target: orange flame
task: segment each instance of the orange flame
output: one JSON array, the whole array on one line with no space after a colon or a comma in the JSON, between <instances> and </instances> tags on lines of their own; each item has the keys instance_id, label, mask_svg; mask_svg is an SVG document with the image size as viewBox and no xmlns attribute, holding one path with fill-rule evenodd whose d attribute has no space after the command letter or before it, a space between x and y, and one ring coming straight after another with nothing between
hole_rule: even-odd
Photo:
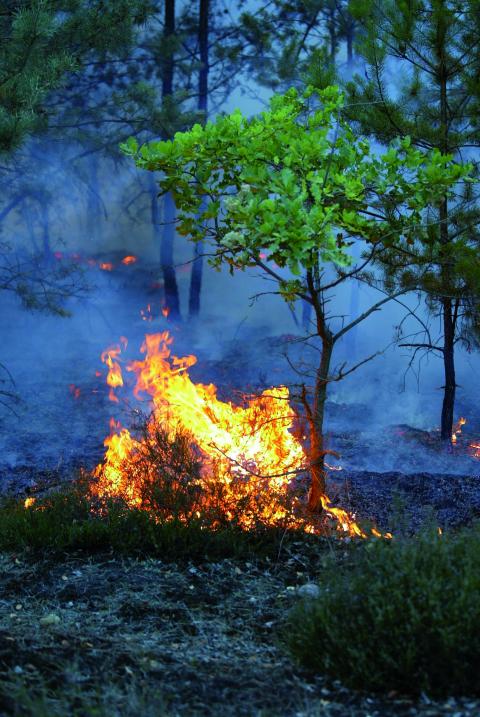
<instances>
[{"instance_id":1,"label":"orange flame","mask_svg":"<svg viewBox=\"0 0 480 717\"><path fill-rule=\"evenodd\" d=\"M457 442L457 436L461 434L462 432L462 427L466 424L466 420L464 417L460 417L459 419L453 427L452 431L451 442L454 446Z\"/></svg>"},{"instance_id":2,"label":"orange flame","mask_svg":"<svg viewBox=\"0 0 480 717\"><path fill-rule=\"evenodd\" d=\"M125 256L122 260L121 263L125 265L129 265L134 263L138 260L136 256L131 255L127 255L129 256Z\"/></svg>"},{"instance_id":3,"label":"orange flame","mask_svg":"<svg viewBox=\"0 0 480 717\"><path fill-rule=\"evenodd\" d=\"M74 384L69 384L69 390L72 395L75 399L79 399L79 398L81 394L81 389Z\"/></svg>"},{"instance_id":4,"label":"orange flame","mask_svg":"<svg viewBox=\"0 0 480 717\"><path fill-rule=\"evenodd\" d=\"M124 385L122 370L120 365L117 360L120 355L122 350L119 345L108 347L101 355L102 362L106 364L109 370L107 376L106 381L110 388L109 397L111 401L118 402L118 399L114 392L114 389Z\"/></svg>"},{"instance_id":5,"label":"orange flame","mask_svg":"<svg viewBox=\"0 0 480 717\"><path fill-rule=\"evenodd\" d=\"M162 307L161 311L164 317L166 318L169 316L170 310L168 306L163 306L165 307Z\"/></svg>"},{"instance_id":6,"label":"orange flame","mask_svg":"<svg viewBox=\"0 0 480 717\"><path fill-rule=\"evenodd\" d=\"M26 509L30 508L35 502L37 500L33 497L27 497L24 502L24 508Z\"/></svg>"},{"instance_id":7,"label":"orange flame","mask_svg":"<svg viewBox=\"0 0 480 717\"><path fill-rule=\"evenodd\" d=\"M193 355L180 358L171 354L172 337L166 332L147 335L141 349L145 357L127 364L127 371L134 373L136 378L134 394L137 398L148 396L153 411L144 439L135 439L127 429L114 422L111 426L111 435L105 439L106 452L104 460L95 470L96 483L92 484L92 494L99 496L121 496L132 506L141 506L141 478L136 478L135 467L157 426L161 426L173 438L178 431L189 431L202 455L202 476L214 475L222 494L227 518L238 513L233 510L261 493L263 497L255 515L247 510L240 514L239 524L245 529L251 528L258 519L270 525L286 524L303 528L309 532L319 532L313 516L306 524L295 517L295 509L287 507L295 476L309 469L302 446L292 433L296 415L289 403L289 389L284 386L274 387L244 401L242 405L219 401L215 385L194 384L187 373L197 360ZM335 521L337 530L348 535L367 537L351 515L342 509L332 506L328 497L322 496L324 512ZM109 369L107 380L111 390L124 384L119 362L120 346L115 345L102 352L102 359ZM293 497L293 505L301 509L299 498ZM208 478L202 478L206 488Z\"/></svg>"},{"instance_id":8,"label":"orange flame","mask_svg":"<svg viewBox=\"0 0 480 717\"><path fill-rule=\"evenodd\" d=\"M147 304L147 306L145 309L141 309L140 314L143 321L147 321L149 322L153 321L153 316L151 310L151 304Z\"/></svg>"},{"instance_id":9,"label":"orange flame","mask_svg":"<svg viewBox=\"0 0 480 717\"><path fill-rule=\"evenodd\" d=\"M109 262L103 262L99 264L99 268L104 271L113 271L113 264Z\"/></svg>"}]
</instances>

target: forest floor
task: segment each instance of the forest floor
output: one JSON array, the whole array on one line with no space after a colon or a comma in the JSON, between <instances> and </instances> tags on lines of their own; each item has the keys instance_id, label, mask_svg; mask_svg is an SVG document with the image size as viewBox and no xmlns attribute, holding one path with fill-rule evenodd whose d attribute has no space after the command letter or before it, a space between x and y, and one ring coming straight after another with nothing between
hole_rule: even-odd
<instances>
[{"instance_id":1,"label":"forest floor","mask_svg":"<svg viewBox=\"0 0 480 717\"><path fill-rule=\"evenodd\" d=\"M347 559L351 545L334 539L295 540L282 547L277 559L232 560L174 563L152 559L121 559L113 555L48 557L35 557L29 553L0 555L0 715L30 717L138 717L209 715L232 717L239 715L317 717L479 716L480 701L453 698L436 703L424 696L416 701L394 693L383 697L351 691L296 666L281 645L281 632L288 610L299 598L298 587L315 579L321 584L322 565L333 552L339 561Z\"/></svg>"}]
</instances>

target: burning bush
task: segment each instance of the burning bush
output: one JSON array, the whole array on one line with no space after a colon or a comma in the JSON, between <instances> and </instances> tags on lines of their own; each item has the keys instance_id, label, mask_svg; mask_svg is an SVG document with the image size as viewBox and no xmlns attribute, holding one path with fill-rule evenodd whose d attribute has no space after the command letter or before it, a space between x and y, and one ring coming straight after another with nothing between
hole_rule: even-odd
<instances>
[{"instance_id":1,"label":"burning bush","mask_svg":"<svg viewBox=\"0 0 480 717\"><path fill-rule=\"evenodd\" d=\"M307 457L293 430L298 417L290 402L290 395L287 386L272 387L255 396L245 396L241 406L219 400L216 385L193 383L187 371L198 361L194 355L178 357L171 354L172 337L168 332L146 335L141 350L145 359L128 362L125 370L135 375L134 396L138 399L147 395L152 412L141 435L137 438L112 418L111 433L104 442L107 449L104 460L95 470L92 493L99 497L121 497L130 506L145 509L159 507L162 519L173 518L188 522L193 515L215 528L227 522L250 531L258 526L302 528L309 532L324 532L317 512L305 519L305 501L298 500L299 476L308 472ZM325 520L331 520L342 534L366 537L363 531L346 511L332 506L327 496L323 493L320 498ZM121 364L121 344L105 349L101 358L108 368L107 381L112 401L119 403L114 389L125 386ZM129 343L122 338L123 349Z\"/></svg>"},{"instance_id":2,"label":"burning bush","mask_svg":"<svg viewBox=\"0 0 480 717\"><path fill-rule=\"evenodd\" d=\"M282 480L276 490L269 479L269 489L265 490L266 478L236 464L225 461L221 455L215 460L210 456L208 462L198 447L192 434L179 428L172 434L152 416L143 425L138 438L133 438L130 433L117 434L119 443L124 436L129 449L116 451L121 457L121 472L109 472L110 464L103 464L96 470L97 481L91 485L91 495L101 500L110 497L124 500L127 505L146 511L158 522L178 521L187 526L193 522L211 530L229 526L253 530L268 526L294 527L302 528L306 522L301 518L302 507L294 483ZM307 520L312 524L312 515Z\"/></svg>"},{"instance_id":3,"label":"burning bush","mask_svg":"<svg viewBox=\"0 0 480 717\"><path fill-rule=\"evenodd\" d=\"M327 570L322 580L319 598L299 603L290 616L286 640L295 657L305 666L342 680L348 686L369 690L418 694L423 691L434 695L480 694L480 526L455 535L447 536L426 531L415 539L371 542L359 551L359 557L352 569L339 570L338 564Z\"/></svg>"}]
</instances>

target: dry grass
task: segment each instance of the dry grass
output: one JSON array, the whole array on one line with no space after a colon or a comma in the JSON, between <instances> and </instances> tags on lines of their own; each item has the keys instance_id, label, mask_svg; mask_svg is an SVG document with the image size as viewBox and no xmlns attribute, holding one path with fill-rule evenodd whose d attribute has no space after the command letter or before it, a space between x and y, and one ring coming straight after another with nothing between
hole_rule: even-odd
<instances>
[{"instance_id":1,"label":"dry grass","mask_svg":"<svg viewBox=\"0 0 480 717\"><path fill-rule=\"evenodd\" d=\"M480 705L449 701L441 704L403 700L396 695L382 699L351 692L295 667L276 639L289 608L298 600L295 588L319 576L326 553L334 551L340 561L346 558L348 549L337 542L306 539L285 540L278 559L224 560L217 562L163 562L158 559L120 559L111 555L91 559L74 554L61 560L31 558L31 553L0 555L0 714L27 717L129 717L212 715L231 717L239 715L318 717L386 717L390 715L477 715Z\"/></svg>"}]
</instances>

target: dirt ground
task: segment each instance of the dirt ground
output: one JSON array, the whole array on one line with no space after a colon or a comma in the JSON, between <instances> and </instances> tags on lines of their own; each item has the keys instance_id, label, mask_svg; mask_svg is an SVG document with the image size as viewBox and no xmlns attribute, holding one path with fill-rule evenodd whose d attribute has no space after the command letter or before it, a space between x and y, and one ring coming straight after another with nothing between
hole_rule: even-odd
<instances>
[{"instance_id":1,"label":"dirt ground","mask_svg":"<svg viewBox=\"0 0 480 717\"><path fill-rule=\"evenodd\" d=\"M218 715L224 717L241 715L309 717L395 717L411 715L465 717L480 714L480 701L453 699L436 704L425 697L415 702L395 694L380 697L351 691L306 672L293 663L280 644L281 628L289 607L300 599L297 589L307 582L320 578L326 553L334 550L342 560L342 546L325 540L308 547L294 543L283 547L278 560L213 562L176 564L154 560L119 559L109 555L93 558L72 555L62 560L34 559L27 554L0 556L0 715L45 717L68 716L102 717Z\"/></svg>"}]
</instances>

